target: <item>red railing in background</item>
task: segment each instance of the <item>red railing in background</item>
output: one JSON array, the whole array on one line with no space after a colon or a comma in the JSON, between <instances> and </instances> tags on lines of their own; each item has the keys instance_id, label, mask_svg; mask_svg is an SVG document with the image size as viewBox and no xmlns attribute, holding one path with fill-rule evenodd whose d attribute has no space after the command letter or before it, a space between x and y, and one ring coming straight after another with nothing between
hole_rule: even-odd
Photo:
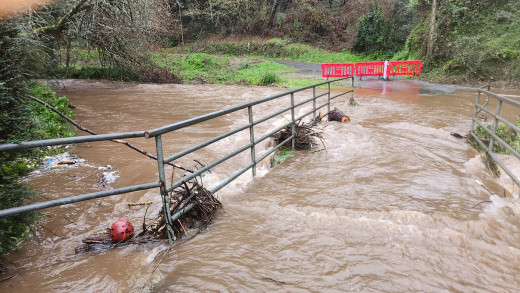
<instances>
[{"instance_id":1,"label":"red railing in background","mask_svg":"<svg viewBox=\"0 0 520 293\"><path fill-rule=\"evenodd\" d=\"M322 73L322 77L350 77L354 75L354 68L355 70L355 75L359 77L366 76L382 76L386 79L391 75L417 75L421 73L422 65L422 60L413 60L411 61L391 61L361 62L353 64L351 63L325 63L321 65Z\"/></svg>"},{"instance_id":2,"label":"red railing in background","mask_svg":"<svg viewBox=\"0 0 520 293\"><path fill-rule=\"evenodd\" d=\"M422 61L420 60L413 60L411 61L392 61L388 62L388 75L419 75L421 72L422 65Z\"/></svg>"},{"instance_id":3,"label":"red railing in background","mask_svg":"<svg viewBox=\"0 0 520 293\"><path fill-rule=\"evenodd\" d=\"M325 63L321 64L322 74L323 77L349 77L353 76L354 63Z\"/></svg>"},{"instance_id":4,"label":"red railing in background","mask_svg":"<svg viewBox=\"0 0 520 293\"><path fill-rule=\"evenodd\" d=\"M383 61L379 61L381 62L360 62L355 64L356 76L382 76L384 73L385 62Z\"/></svg>"}]
</instances>

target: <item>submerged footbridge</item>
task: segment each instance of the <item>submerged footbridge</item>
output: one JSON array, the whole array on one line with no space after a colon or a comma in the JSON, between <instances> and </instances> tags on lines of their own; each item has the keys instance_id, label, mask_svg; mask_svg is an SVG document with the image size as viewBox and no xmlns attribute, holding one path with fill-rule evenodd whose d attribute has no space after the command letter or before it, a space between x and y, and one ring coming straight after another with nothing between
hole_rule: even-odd
<instances>
[{"instance_id":1,"label":"submerged footbridge","mask_svg":"<svg viewBox=\"0 0 520 293\"><path fill-rule=\"evenodd\" d=\"M169 241L172 242L174 238L173 228L173 222L194 207L191 203L175 214L170 214L170 207L169 192L181 185L231 158L248 151L251 159L243 168L237 171L214 187L211 192L215 193L246 172L250 170L255 178L257 165L281 147L288 144L294 148L296 134L295 129L298 122L303 119L308 118L316 119L321 111L329 113L333 101L342 97L354 98L354 79L350 77L345 77L324 82L274 95L175 123L147 131L136 131L120 133L113 133L36 141L0 145L0 151L10 151L40 147L107 141L132 138L155 139L158 181L67 197L0 210L0 217L80 202L88 200L138 191L159 188L167 225ZM228 115L242 110L248 118L248 123L174 154L164 154L163 149L163 135L184 129L188 129L197 124ZM187 155L240 132L246 132L249 136L249 141L201 168L188 174L171 184L166 183L165 166ZM277 145L260 154L256 147L261 143L286 127L292 127L292 135ZM289 115L289 119L285 124L264 133L255 132L259 125L282 115ZM254 116L254 108L270 104L274 103L282 109L276 109L265 116L259 117Z\"/></svg>"}]
</instances>

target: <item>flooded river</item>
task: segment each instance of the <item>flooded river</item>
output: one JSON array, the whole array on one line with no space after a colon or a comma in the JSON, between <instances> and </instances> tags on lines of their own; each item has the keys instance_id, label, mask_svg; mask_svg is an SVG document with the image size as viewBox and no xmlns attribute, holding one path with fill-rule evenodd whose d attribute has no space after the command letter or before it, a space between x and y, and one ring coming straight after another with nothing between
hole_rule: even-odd
<instances>
[{"instance_id":1,"label":"flooded river","mask_svg":"<svg viewBox=\"0 0 520 293\"><path fill-rule=\"evenodd\" d=\"M356 84L355 97L360 106L350 107L347 97L331 104L350 115L351 123L324 122L319 127L323 132L326 152L301 152L272 169L261 165L258 178L252 181L249 172L217 194L225 207L207 230L191 238L178 241L167 255L168 242L155 242L81 254L73 253L83 238L102 232L118 219L126 218L138 226L142 225L145 207L127 207L130 202L154 201L146 217L154 218L161 207L157 189L47 209L32 238L17 251L5 257L15 277L0 283L0 292L349 292L518 292L520 285L520 203L510 198L502 198L504 190L487 172L478 154L463 140L449 134L453 132L465 135L469 130L475 95L474 91L410 81L365 80ZM206 85L146 85L99 82L67 81L58 85L59 93L67 95L76 107L77 122L100 133L147 130L284 91L276 88ZM35 188L45 190L41 197L47 199L157 181L157 163L118 144L106 143L88 143L68 149L86 161L80 166L56 169L31 176L27 181ZM247 117L241 112L226 118L220 118L166 137L165 150L170 154L247 123ZM231 146L249 141L249 133L245 132L196 153L178 163L195 168L195 159L207 162L231 151ZM249 153L216 168L204 181L209 185L217 183L248 163ZM132 143L153 153L155 148L154 140L132 139ZM113 174L116 182L99 185L104 172ZM266 124L265 129L274 129L284 118L280 117ZM511 109L504 109L512 120L520 114ZM257 115L271 107L257 108ZM496 194L492 196L477 180Z\"/></svg>"}]
</instances>

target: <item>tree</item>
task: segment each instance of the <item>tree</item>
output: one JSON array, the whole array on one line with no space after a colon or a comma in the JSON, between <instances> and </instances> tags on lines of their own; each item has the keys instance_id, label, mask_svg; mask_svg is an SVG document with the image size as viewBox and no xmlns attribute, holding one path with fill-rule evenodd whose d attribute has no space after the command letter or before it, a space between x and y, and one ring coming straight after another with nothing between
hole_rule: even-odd
<instances>
[{"instance_id":1,"label":"tree","mask_svg":"<svg viewBox=\"0 0 520 293\"><path fill-rule=\"evenodd\" d=\"M430 18L429 33L426 58L431 58L432 56L434 38L435 28L436 14L437 4L436 0L432 0L432 8Z\"/></svg>"},{"instance_id":2,"label":"tree","mask_svg":"<svg viewBox=\"0 0 520 293\"><path fill-rule=\"evenodd\" d=\"M354 49L359 52L371 53L380 52L386 52L395 50L395 46L392 39L391 22L384 17L381 6L377 6L376 10L366 14L359 19L359 25L357 35L354 44Z\"/></svg>"}]
</instances>

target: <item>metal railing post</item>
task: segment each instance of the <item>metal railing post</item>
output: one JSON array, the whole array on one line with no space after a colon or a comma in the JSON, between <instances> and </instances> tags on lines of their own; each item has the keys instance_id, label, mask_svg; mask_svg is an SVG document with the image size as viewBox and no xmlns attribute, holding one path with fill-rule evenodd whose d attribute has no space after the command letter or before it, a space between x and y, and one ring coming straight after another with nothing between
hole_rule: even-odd
<instances>
[{"instance_id":1,"label":"metal railing post","mask_svg":"<svg viewBox=\"0 0 520 293\"><path fill-rule=\"evenodd\" d=\"M316 87L313 87L313 121L317 120L316 119Z\"/></svg>"},{"instance_id":2,"label":"metal railing post","mask_svg":"<svg viewBox=\"0 0 520 293\"><path fill-rule=\"evenodd\" d=\"M294 151L295 147L296 133L295 121L295 117L294 100L294 93L291 93L291 112L292 130L292 137L293 135L292 142L292 148Z\"/></svg>"},{"instance_id":3,"label":"metal railing post","mask_svg":"<svg viewBox=\"0 0 520 293\"><path fill-rule=\"evenodd\" d=\"M502 104L502 100L499 100L497 105L497 109L495 114L492 131L493 134L496 134L497 129L499 120L498 117L500 115ZM492 136L490 137L489 146L489 152L493 153L494 137Z\"/></svg>"},{"instance_id":4,"label":"metal railing post","mask_svg":"<svg viewBox=\"0 0 520 293\"><path fill-rule=\"evenodd\" d=\"M351 98L353 101L354 97L354 76L351 77L352 81L352 87Z\"/></svg>"},{"instance_id":5,"label":"metal railing post","mask_svg":"<svg viewBox=\"0 0 520 293\"><path fill-rule=\"evenodd\" d=\"M330 81L327 83L328 87L328 97L327 106L328 112L326 113L330 113L330 106L331 100L331 96Z\"/></svg>"},{"instance_id":6,"label":"metal railing post","mask_svg":"<svg viewBox=\"0 0 520 293\"><path fill-rule=\"evenodd\" d=\"M173 224L171 220L171 215L169 205L169 197L166 188L165 170L164 165L164 160L162 143L162 139L161 134L155 137L157 156L158 168L160 187L160 191L162 199L164 213L169 243L172 244L175 238L173 228Z\"/></svg>"},{"instance_id":7,"label":"metal railing post","mask_svg":"<svg viewBox=\"0 0 520 293\"><path fill-rule=\"evenodd\" d=\"M475 122L474 120L476 119L478 111L478 107L480 99L480 92L477 92L475 106L471 124L471 133L474 133L475 127Z\"/></svg>"},{"instance_id":8,"label":"metal railing post","mask_svg":"<svg viewBox=\"0 0 520 293\"><path fill-rule=\"evenodd\" d=\"M249 126L250 133L250 137L251 149L250 147L252 166L252 175L254 179L256 176L256 156L255 149L254 130L253 117L252 106L248 106L248 112L249 120L250 128Z\"/></svg>"}]
</instances>

